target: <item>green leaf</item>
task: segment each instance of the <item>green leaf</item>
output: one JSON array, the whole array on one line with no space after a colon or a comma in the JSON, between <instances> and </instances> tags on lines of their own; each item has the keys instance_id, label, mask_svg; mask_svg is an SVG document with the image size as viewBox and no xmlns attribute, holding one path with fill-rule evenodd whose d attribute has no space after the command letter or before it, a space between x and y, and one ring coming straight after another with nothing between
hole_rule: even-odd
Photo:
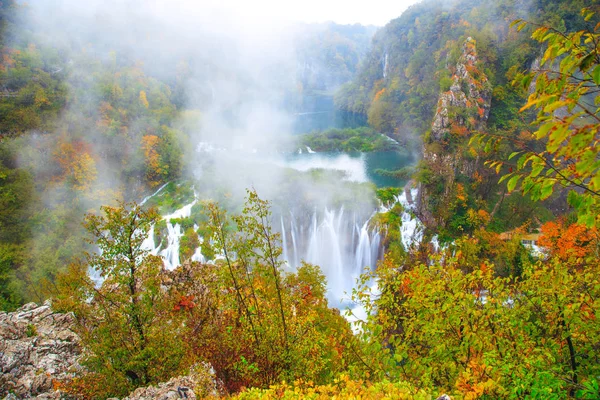
<instances>
[{"instance_id":1,"label":"green leaf","mask_svg":"<svg viewBox=\"0 0 600 400\"><path fill-rule=\"evenodd\" d=\"M517 184L521 177L520 175L515 175L508 181L507 186L509 192L512 192L515 188Z\"/></svg>"},{"instance_id":2,"label":"green leaf","mask_svg":"<svg viewBox=\"0 0 600 400\"><path fill-rule=\"evenodd\" d=\"M511 153L508 158L508 160L512 159L512 158L521 153L521 151L518 151Z\"/></svg>"},{"instance_id":3,"label":"green leaf","mask_svg":"<svg viewBox=\"0 0 600 400\"><path fill-rule=\"evenodd\" d=\"M540 127L535 133L537 139L541 139L541 138L546 136L549 131L555 124L552 120L551 122L548 122L540 126Z\"/></svg>"},{"instance_id":4,"label":"green leaf","mask_svg":"<svg viewBox=\"0 0 600 400\"><path fill-rule=\"evenodd\" d=\"M513 177L514 173L510 173L506 175L504 175L499 179L498 183L501 183L507 179L509 179L512 175Z\"/></svg>"},{"instance_id":5,"label":"green leaf","mask_svg":"<svg viewBox=\"0 0 600 400\"><path fill-rule=\"evenodd\" d=\"M516 19L512 21L509 26L511 28L516 25L524 21L521 19Z\"/></svg>"},{"instance_id":6,"label":"green leaf","mask_svg":"<svg viewBox=\"0 0 600 400\"><path fill-rule=\"evenodd\" d=\"M495 168L496 172L496 174L499 174L501 169L503 165L503 163L499 162L496 166Z\"/></svg>"},{"instance_id":7,"label":"green leaf","mask_svg":"<svg viewBox=\"0 0 600 400\"><path fill-rule=\"evenodd\" d=\"M584 72L588 70L593 64L595 60L595 52L593 52L584 57L580 64L579 68Z\"/></svg>"},{"instance_id":8,"label":"green leaf","mask_svg":"<svg viewBox=\"0 0 600 400\"><path fill-rule=\"evenodd\" d=\"M554 180L553 180L548 179L543 182L540 193L540 200L544 200L551 196L553 192L554 182Z\"/></svg>"},{"instance_id":9,"label":"green leaf","mask_svg":"<svg viewBox=\"0 0 600 400\"><path fill-rule=\"evenodd\" d=\"M571 205L574 209L578 209L581 206L582 202L582 196L572 189L568 194L567 197L567 201L569 205Z\"/></svg>"},{"instance_id":10,"label":"green leaf","mask_svg":"<svg viewBox=\"0 0 600 400\"><path fill-rule=\"evenodd\" d=\"M597 65L594 69L591 74L595 84L600 86L600 65Z\"/></svg>"},{"instance_id":11,"label":"green leaf","mask_svg":"<svg viewBox=\"0 0 600 400\"><path fill-rule=\"evenodd\" d=\"M536 162L533 162L532 168L531 177L536 177L542 172L544 168L544 164L540 161Z\"/></svg>"}]
</instances>

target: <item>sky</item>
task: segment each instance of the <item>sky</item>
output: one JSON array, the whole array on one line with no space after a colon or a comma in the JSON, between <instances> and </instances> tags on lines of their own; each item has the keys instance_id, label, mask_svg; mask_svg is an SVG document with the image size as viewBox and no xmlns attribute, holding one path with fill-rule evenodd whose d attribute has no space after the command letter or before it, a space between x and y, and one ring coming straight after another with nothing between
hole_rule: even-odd
<instances>
[{"instance_id":1,"label":"sky","mask_svg":"<svg viewBox=\"0 0 600 400\"><path fill-rule=\"evenodd\" d=\"M391 20L400 16L402 12L411 5L416 3L420 0L201 0L202 3L218 8L222 8L243 17L259 20L264 19L268 20L279 19L286 21L293 21L310 23L331 21L341 24L350 24L359 23L365 25L383 26ZM197 5L199 0L186 0Z\"/></svg>"}]
</instances>

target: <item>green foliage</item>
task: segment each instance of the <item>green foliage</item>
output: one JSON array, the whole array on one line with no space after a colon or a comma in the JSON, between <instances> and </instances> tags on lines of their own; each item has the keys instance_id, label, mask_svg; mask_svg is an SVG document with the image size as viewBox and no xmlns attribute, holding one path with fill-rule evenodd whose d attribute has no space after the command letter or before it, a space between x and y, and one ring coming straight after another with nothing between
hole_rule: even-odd
<instances>
[{"instance_id":1,"label":"green foliage","mask_svg":"<svg viewBox=\"0 0 600 400\"><path fill-rule=\"evenodd\" d=\"M343 375L326 385L315 385L311 382L296 381L293 385L284 383L274 386L268 389L249 389L232 398L241 400L310 399L318 400L335 399L385 399L412 400L428 400L434 397L422 389L417 389L413 386L405 382L392 382L385 380L376 383L359 380L352 380L347 375Z\"/></svg>"},{"instance_id":2,"label":"green foliage","mask_svg":"<svg viewBox=\"0 0 600 400\"><path fill-rule=\"evenodd\" d=\"M32 129L49 130L55 126L56 120L66 101L67 88L63 81L63 76L51 70L60 67L47 65L42 61L43 53L33 43L24 48L2 48L3 63L0 69L0 80L2 84L3 92L0 96L0 137L17 135Z\"/></svg>"},{"instance_id":3,"label":"green foliage","mask_svg":"<svg viewBox=\"0 0 600 400\"><path fill-rule=\"evenodd\" d=\"M181 181L179 182L171 181L157 194L148 199L146 204L150 207L157 207L159 211L163 214L171 213L192 202L195 198L194 190L192 186L186 182Z\"/></svg>"},{"instance_id":4,"label":"green foliage","mask_svg":"<svg viewBox=\"0 0 600 400\"><path fill-rule=\"evenodd\" d=\"M180 261L183 262L190 259L193 255L196 250L200 245L199 237L193 227L184 228L184 236L180 240L180 246L179 250L180 254Z\"/></svg>"},{"instance_id":5,"label":"green foliage","mask_svg":"<svg viewBox=\"0 0 600 400\"><path fill-rule=\"evenodd\" d=\"M243 214L230 217L213 204L207 206L208 222L205 231L204 243L211 243L215 253L224 255L215 271L215 277L208 288L215 293L229 293L218 299L218 308L221 312L221 319L210 324L202 324L196 348L213 366L218 376L230 391L252 386L265 387L283 380L305 379L324 384L347 368L352 359L348 351L355 344L347 324L339 314L328 308L325 296L325 279L316 266L304 265L293 274L283 274L279 234L271 232L268 203L258 198L255 192L249 192Z\"/></svg>"},{"instance_id":6,"label":"green foliage","mask_svg":"<svg viewBox=\"0 0 600 400\"><path fill-rule=\"evenodd\" d=\"M445 261L433 260L431 264L402 269L386 262L378 269L380 295L372 304L369 320L362 326L371 351L369 362L381 375L451 392L466 398L522 398L554 395L563 398L573 394L582 382L590 382L599 372L594 348L600 339L600 332L596 323L599 284L597 262L593 261L575 273L568 264L555 259L545 262L526 262L520 279L516 281L495 276L493 264L479 257L469 258L465 242L459 242L453 251L454 257L447 253ZM367 287L356 294L366 300ZM387 343L383 348L376 343Z\"/></svg>"},{"instance_id":7,"label":"green foliage","mask_svg":"<svg viewBox=\"0 0 600 400\"><path fill-rule=\"evenodd\" d=\"M391 177L399 179L409 179L414 173L414 168L412 167L404 167L402 168L397 170L375 169L374 173L382 176Z\"/></svg>"},{"instance_id":8,"label":"green foliage","mask_svg":"<svg viewBox=\"0 0 600 400\"><path fill-rule=\"evenodd\" d=\"M381 188L376 190L376 195L379 200L386 206L391 204L395 202L397 197L401 192L401 188L390 187Z\"/></svg>"},{"instance_id":9,"label":"green foliage","mask_svg":"<svg viewBox=\"0 0 600 400\"><path fill-rule=\"evenodd\" d=\"M183 358L187 349L182 339L183 327L178 319L170 315L171 299L161 285L162 260L141 249L151 224L156 223L157 215L153 210L146 211L135 205L125 205L117 207L102 207L103 215L87 215L85 227L93 236L92 242L98 246L100 253L87 255L86 264L73 264L59 279L60 290L53 305L59 311L73 311L76 318L76 329L86 350L83 362L89 370L73 384L80 391L91 390L95 397L124 396L136 387L164 381L187 368ZM103 280L101 286L97 288L88 275L85 265L96 270Z\"/></svg>"},{"instance_id":10,"label":"green foliage","mask_svg":"<svg viewBox=\"0 0 600 400\"><path fill-rule=\"evenodd\" d=\"M319 151L367 152L377 151L398 150L398 144L381 134L376 132L369 128L347 128L345 129L331 129L324 132L318 132L302 135L299 141L299 146L309 146L312 150Z\"/></svg>"},{"instance_id":11,"label":"green foliage","mask_svg":"<svg viewBox=\"0 0 600 400\"><path fill-rule=\"evenodd\" d=\"M545 200L553 194L555 186L560 185L570 189L568 196L569 204L577 211L581 223L591 226L597 226L598 204L600 185L600 167L597 142L600 126L600 111L597 92L600 87L600 59L598 55L599 27L567 33L541 25L532 33L532 38L547 46L538 69L528 73L516 75L512 83L521 86L526 90L533 90L521 112L534 107L538 112L534 124L535 130L529 140L515 139L517 148L508 158L516 161L500 181L506 181L509 192L518 188L525 194L529 194L533 200ZM488 150L494 147L504 138L484 137ZM586 21L597 15L592 10L582 9L582 16ZM499 172L506 163L497 161L487 163ZM514 23L519 31L527 26L528 22L517 19Z\"/></svg>"},{"instance_id":12,"label":"green foliage","mask_svg":"<svg viewBox=\"0 0 600 400\"><path fill-rule=\"evenodd\" d=\"M402 215L404 210L401 204L394 199L388 203L384 202L384 205L390 209L388 211L380 213L373 217L372 223L379 227L383 234L383 239L382 243L386 251L387 258L398 261L402 259L408 249L405 249L402 240L402 235L401 231L402 227Z\"/></svg>"}]
</instances>

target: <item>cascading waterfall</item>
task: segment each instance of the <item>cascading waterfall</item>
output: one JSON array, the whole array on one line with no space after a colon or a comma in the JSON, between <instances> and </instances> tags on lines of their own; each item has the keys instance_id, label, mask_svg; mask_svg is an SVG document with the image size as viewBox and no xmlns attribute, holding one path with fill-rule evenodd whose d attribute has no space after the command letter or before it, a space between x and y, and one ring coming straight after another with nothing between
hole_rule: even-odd
<instances>
[{"instance_id":1,"label":"cascading waterfall","mask_svg":"<svg viewBox=\"0 0 600 400\"><path fill-rule=\"evenodd\" d=\"M388 53L386 52L383 58L383 65L382 72L383 78L386 78L388 73Z\"/></svg>"},{"instance_id":2,"label":"cascading waterfall","mask_svg":"<svg viewBox=\"0 0 600 400\"><path fill-rule=\"evenodd\" d=\"M339 304L348 300L355 281L366 267L375 268L376 264L382 253L379 229L370 226L370 218L358 218L356 214L349 218L343 207L337 210L325 209L321 211L315 210L309 216L291 212L282 214L280 221L284 260L291 269L299 267L302 260L319 266L327 278L329 290L329 300L334 304Z\"/></svg>"},{"instance_id":3,"label":"cascading waterfall","mask_svg":"<svg viewBox=\"0 0 600 400\"><path fill-rule=\"evenodd\" d=\"M180 265L179 248L180 250L180 241L184 234L183 230L178 223L173 224L169 221L173 219L185 218L190 216L192 207L196 204L197 200L194 201L171 214L162 217L166 221L167 231L166 244L160 243L154 243L154 234L155 226L152 226L148 235L142 244L142 248L148 250L151 254L161 256L163 260L166 269L172 270ZM201 254L200 249L197 248L191 260L198 261L204 261L204 258Z\"/></svg>"},{"instance_id":4,"label":"cascading waterfall","mask_svg":"<svg viewBox=\"0 0 600 400\"><path fill-rule=\"evenodd\" d=\"M382 247L382 234L377 227L371 224L371 217L346 212L343 206L336 210L325 209L321 210L315 209L311 212L296 210L285 211L276 216L273 225L275 229L281 233L282 257L291 270L298 268L303 261L318 265L322 270L328 281L328 298L333 306L349 305L350 295L356 280L366 268L375 268L384 251ZM166 269L175 269L180 263L179 253L180 241L184 234L179 224L172 224L170 220L189 216L196 200L169 215L163 216L167 226L167 237L160 243L154 243L154 225L142 246L152 254L162 256ZM411 214L412 206L404 192L395 199L406 209L402 216L401 239L404 247L408 248L422 240L422 226ZM199 247L192 257L193 261L206 262ZM388 209L382 208L379 212L384 212ZM412 195L417 196L414 188Z\"/></svg>"}]
</instances>

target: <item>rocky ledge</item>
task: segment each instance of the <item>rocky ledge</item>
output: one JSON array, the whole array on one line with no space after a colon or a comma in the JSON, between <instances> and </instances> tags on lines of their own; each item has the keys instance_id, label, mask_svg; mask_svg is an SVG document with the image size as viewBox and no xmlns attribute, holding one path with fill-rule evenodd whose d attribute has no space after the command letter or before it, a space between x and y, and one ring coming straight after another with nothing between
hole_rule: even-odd
<instances>
[{"instance_id":1,"label":"rocky ledge","mask_svg":"<svg viewBox=\"0 0 600 400\"><path fill-rule=\"evenodd\" d=\"M58 390L60 382L68 381L84 368L79 364L81 353L80 339L72 329L75 321L73 315L54 312L48 300L42 307L30 302L12 313L0 312L0 399L13 400L32 398L45 399L61 399L65 396ZM187 376L174 378L155 387L138 388L123 400L166 399L219 397L223 390L218 384L210 365L201 364L193 367Z\"/></svg>"},{"instance_id":2,"label":"rocky ledge","mask_svg":"<svg viewBox=\"0 0 600 400\"><path fill-rule=\"evenodd\" d=\"M51 308L50 303L46 302L41 306L31 303L25 305L14 312L0 312L0 398L27 398L31 397L46 398L60 398L60 394L54 390L56 382L71 378L81 369L78 360L81 353L79 338L71 329L74 321L74 315L56 313Z\"/></svg>"}]
</instances>

